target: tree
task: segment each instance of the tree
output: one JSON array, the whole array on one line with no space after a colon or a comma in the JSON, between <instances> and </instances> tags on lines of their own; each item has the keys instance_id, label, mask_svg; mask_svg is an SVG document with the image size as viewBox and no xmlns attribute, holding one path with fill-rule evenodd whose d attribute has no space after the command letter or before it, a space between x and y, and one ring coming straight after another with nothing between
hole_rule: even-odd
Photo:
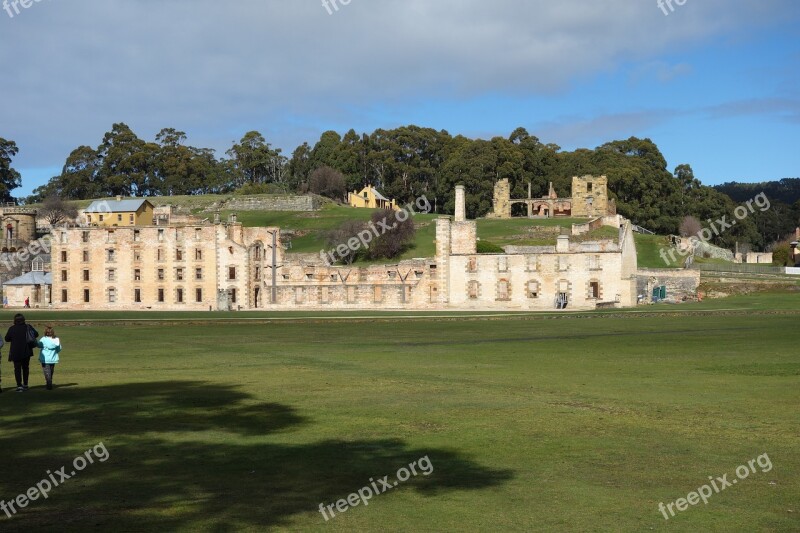
<instances>
[{"instance_id":1,"label":"tree","mask_svg":"<svg viewBox=\"0 0 800 533\"><path fill-rule=\"evenodd\" d=\"M286 158L280 155L281 149L273 150L259 131L250 131L244 135L239 144L235 144L226 153L231 159L235 173L235 186L239 187L247 183L256 184L278 182L282 180L284 169L286 165Z\"/></svg>"},{"instance_id":2,"label":"tree","mask_svg":"<svg viewBox=\"0 0 800 533\"><path fill-rule=\"evenodd\" d=\"M344 254L340 254L338 250L345 250L339 245L346 245L349 241L367 228L367 225L363 221L347 220L337 228L328 232L326 240L331 250L337 250L335 254L337 261L349 265L365 254L366 250L361 248L353 249L348 246Z\"/></svg>"},{"instance_id":3,"label":"tree","mask_svg":"<svg viewBox=\"0 0 800 533\"><path fill-rule=\"evenodd\" d=\"M38 210L38 215L49 223L51 227L55 227L63 222L67 222L72 219L75 219L78 215L78 211L75 206L65 201L60 196L51 195L44 200L42 208Z\"/></svg>"},{"instance_id":4,"label":"tree","mask_svg":"<svg viewBox=\"0 0 800 533\"><path fill-rule=\"evenodd\" d=\"M697 236L699 232L703 229L703 227L699 220L692 216L685 216L680 224L679 231L680 235L683 237Z\"/></svg>"},{"instance_id":5,"label":"tree","mask_svg":"<svg viewBox=\"0 0 800 533\"><path fill-rule=\"evenodd\" d=\"M309 177L309 191L313 193L339 201L343 199L346 192L346 186L344 178L340 172L330 167L324 166L313 171Z\"/></svg>"},{"instance_id":6,"label":"tree","mask_svg":"<svg viewBox=\"0 0 800 533\"><path fill-rule=\"evenodd\" d=\"M0 138L0 199L4 202L9 202L13 200L11 196L11 191L21 185L21 177L18 171L11 167L12 158L18 153L16 142Z\"/></svg>"},{"instance_id":7,"label":"tree","mask_svg":"<svg viewBox=\"0 0 800 533\"><path fill-rule=\"evenodd\" d=\"M368 259L394 259L407 249L414 241L416 230L409 214L405 212L405 218L398 217L398 212L390 209L382 209L374 212L371 216L372 227L383 228L391 228L383 232L371 242L365 254Z\"/></svg>"},{"instance_id":8,"label":"tree","mask_svg":"<svg viewBox=\"0 0 800 533\"><path fill-rule=\"evenodd\" d=\"M97 155L102 162L98 177L103 186L103 193L109 196L121 195L126 196L148 196L157 191L158 183L156 176L155 161L160 147L154 143L148 143L141 139L124 123L117 123L112 126L112 130L106 133L102 142L97 150Z\"/></svg>"},{"instance_id":9,"label":"tree","mask_svg":"<svg viewBox=\"0 0 800 533\"><path fill-rule=\"evenodd\" d=\"M163 196L205 194L214 193L226 188L225 181L231 178L222 172L222 167L215 158L213 150L196 148L182 145L186 138L186 133L170 128L164 128L156 136L156 140L159 144L160 148L155 158L156 182L153 187L159 194Z\"/></svg>"}]
</instances>

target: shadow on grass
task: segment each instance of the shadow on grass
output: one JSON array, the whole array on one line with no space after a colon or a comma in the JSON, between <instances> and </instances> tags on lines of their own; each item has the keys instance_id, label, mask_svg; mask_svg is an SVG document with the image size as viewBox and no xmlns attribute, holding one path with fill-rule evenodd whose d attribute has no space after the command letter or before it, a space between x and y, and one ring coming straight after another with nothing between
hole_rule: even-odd
<instances>
[{"instance_id":1,"label":"shadow on grass","mask_svg":"<svg viewBox=\"0 0 800 533\"><path fill-rule=\"evenodd\" d=\"M320 503L330 504L368 484L370 478L394 477L398 469L427 455L435 468L431 475L413 477L389 493L413 490L430 497L447 490L487 488L511 478L511 472L488 469L448 450L412 449L402 440L388 439L354 441L328 440L311 443L287 444L287 434L310 422L289 406L275 403L258 403L233 387L192 382L159 382L87 388L82 387L15 395L3 407L4 414L0 436L0 498L9 501L46 477L47 470L72 469L72 459L102 441L109 453L108 461L95 463L54 489L47 500L38 499L10 519L0 512L0 529L7 531L57 528L61 530L114 529L119 531L191 529L226 531L284 524L295 514L316 512Z\"/></svg>"}]
</instances>

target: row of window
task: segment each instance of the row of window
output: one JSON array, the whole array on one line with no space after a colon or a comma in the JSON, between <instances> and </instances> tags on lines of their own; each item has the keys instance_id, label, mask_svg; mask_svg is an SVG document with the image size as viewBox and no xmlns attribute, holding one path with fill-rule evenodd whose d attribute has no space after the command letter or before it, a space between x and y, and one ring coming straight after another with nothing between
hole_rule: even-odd
<instances>
[{"instance_id":1,"label":"row of window","mask_svg":"<svg viewBox=\"0 0 800 533\"><path fill-rule=\"evenodd\" d=\"M539 257L535 255L528 255L526 261L526 271L538 271L540 267ZM601 270L600 255L587 256L586 266L588 270ZM566 256L557 256L557 266L559 271L567 271L570 267L570 258ZM472 256L468 258L467 267L467 273L478 273L478 256ZM497 262L496 266L498 272L507 272L509 269L508 257L502 256L497 258Z\"/></svg>"},{"instance_id":2,"label":"row of window","mask_svg":"<svg viewBox=\"0 0 800 533\"><path fill-rule=\"evenodd\" d=\"M186 269L178 267L174 269L174 281L184 281L186 277ZM117 269L111 268L107 268L105 280L108 282L113 282L117 280ZM161 281L166 281L166 269L159 267L156 271L156 280ZM235 281L237 278L237 268L233 266L228 268L228 281ZM197 267L194 271L194 279L198 281L203 281L203 267ZM133 281L142 281L142 269L136 267L133 271ZM91 269L83 269L82 274L82 279L85 283L91 281ZM65 282L69 281L69 270L61 269L61 281ZM255 281L260 281L261 270L259 266L255 268Z\"/></svg>"},{"instance_id":3,"label":"row of window","mask_svg":"<svg viewBox=\"0 0 800 533\"><path fill-rule=\"evenodd\" d=\"M184 241L184 228L170 228L175 231L174 236L176 241ZM116 232L112 229L106 230L106 242L111 243L116 242ZM91 231L83 230L81 236L81 242L87 243L90 242ZM158 241L164 242L166 234L164 228L158 228L157 233ZM202 240L202 228L195 228L194 233L194 238L197 242ZM135 229L133 232L133 242L141 242L141 230ZM66 231L62 231L59 239L62 244L67 244L69 233ZM106 222L105 215L100 214L96 220L100 222ZM117 222L123 222L123 214L117 214ZM130 214L129 222L134 224L134 215Z\"/></svg>"},{"instance_id":4,"label":"row of window","mask_svg":"<svg viewBox=\"0 0 800 533\"><path fill-rule=\"evenodd\" d=\"M93 215L89 214L87 215L89 222L95 221L98 222L113 221L115 216L117 222L123 222L123 214L97 214ZM127 216L129 216L129 223L133 224L135 220L135 214L131 213ZM66 235L66 232L63 232L62 235Z\"/></svg>"},{"instance_id":5,"label":"row of window","mask_svg":"<svg viewBox=\"0 0 800 533\"><path fill-rule=\"evenodd\" d=\"M186 303L189 292L182 288L176 288L173 293L173 299L174 303ZM108 288L105 293L108 304L117 302L119 291L115 288ZM157 288L155 296L155 301L159 303L166 303L167 290L163 288ZM143 289L137 288L133 288L133 303L143 303ZM90 288L83 288L83 303L91 303L92 294ZM195 288L194 295L196 303L202 303L204 292L202 288ZM61 303L69 303L69 291L66 289L61 289ZM237 289L228 290L232 303L236 303L237 293Z\"/></svg>"},{"instance_id":6,"label":"row of window","mask_svg":"<svg viewBox=\"0 0 800 533\"><path fill-rule=\"evenodd\" d=\"M511 283L507 280L503 279L498 281L496 285L496 300L501 301L506 301L511 299ZM526 296L530 299L538 299L540 295L540 283L536 280L529 280L526 285ZM468 298L474 300L480 298L481 283L477 281L473 280L468 282L467 287ZM599 281L590 281L587 286L587 297L597 299L601 298L601 285ZM557 289L559 293L568 293L570 289L570 282L563 280L558 283Z\"/></svg>"},{"instance_id":7,"label":"row of window","mask_svg":"<svg viewBox=\"0 0 800 533\"><path fill-rule=\"evenodd\" d=\"M116 262L117 256L117 250L113 249L107 249L105 254L106 262ZM166 252L163 248L156 249L156 260L163 263L166 259ZM133 262L142 262L142 251L138 249L133 249ZM184 250L179 248L175 250L175 261L184 261ZM91 261L90 250L82 250L82 260L85 264ZM63 264L69 261L69 253L65 250L61 250L60 259ZM203 250L199 249L195 249L195 261L203 261Z\"/></svg>"}]
</instances>

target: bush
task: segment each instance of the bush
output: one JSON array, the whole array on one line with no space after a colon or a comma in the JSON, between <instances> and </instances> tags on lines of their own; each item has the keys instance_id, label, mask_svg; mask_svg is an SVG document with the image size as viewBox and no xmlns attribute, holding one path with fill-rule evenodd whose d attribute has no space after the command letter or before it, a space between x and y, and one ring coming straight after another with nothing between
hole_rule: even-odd
<instances>
[{"instance_id":1,"label":"bush","mask_svg":"<svg viewBox=\"0 0 800 533\"><path fill-rule=\"evenodd\" d=\"M337 201L342 201L346 193L346 183L343 175L331 167L323 166L313 171L309 177L308 188L310 192L333 199Z\"/></svg>"},{"instance_id":2,"label":"bush","mask_svg":"<svg viewBox=\"0 0 800 533\"><path fill-rule=\"evenodd\" d=\"M390 209L385 209L374 212L371 217L372 227L376 227L382 233L373 240L366 252L366 257L370 259L392 259L398 256L413 244L416 232L416 228L409 214L405 211L406 219L400 222L397 217L398 212ZM385 226L392 228L386 232Z\"/></svg>"},{"instance_id":3,"label":"bush","mask_svg":"<svg viewBox=\"0 0 800 533\"><path fill-rule=\"evenodd\" d=\"M482 254L490 254L505 253L504 249L497 245L489 241L481 240L477 240L477 253Z\"/></svg>"},{"instance_id":4,"label":"bush","mask_svg":"<svg viewBox=\"0 0 800 533\"><path fill-rule=\"evenodd\" d=\"M338 247L343 244L347 244L349 240L357 235L366 228L366 223L354 220L348 220L335 229L328 232L326 240L329 247L332 252L336 251ZM349 247L344 254L340 256L337 251L334 255L335 262L339 262L348 265L352 263L365 254L365 250L361 248L352 251Z\"/></svg>"}]
</instances>

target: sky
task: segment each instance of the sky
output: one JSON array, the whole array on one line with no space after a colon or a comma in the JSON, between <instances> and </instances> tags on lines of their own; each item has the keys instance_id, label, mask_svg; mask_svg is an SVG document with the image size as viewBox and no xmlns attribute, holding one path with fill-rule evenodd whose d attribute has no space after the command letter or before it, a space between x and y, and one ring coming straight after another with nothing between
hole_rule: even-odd
<instances>
[{"instance_id":1,"label":"sky","mask_svg":"<svg viewBox=\"0 0 800 533\"><path fill-rule=\"evenodd\" d=\"M800 176L800 2L793 0L659 0L403 0L143 0L24 0L0 0L0 137L15 141L20 151L11 164L22 174L23 184L12 194L24 197L60 171L70 151L82 145L97 147L114 123L124 122L146 141L167 126L186 132L191 146L214 148L219 157L248 131L258 130L287 156L303 141L313 145L325 130L368 132L412 124L476 138L506 137L520 125L543 141L571 151L633 136L653 139L666 157L670 169L687 162L704 184L768 181Z\"/></svg>"}]
</instances>

